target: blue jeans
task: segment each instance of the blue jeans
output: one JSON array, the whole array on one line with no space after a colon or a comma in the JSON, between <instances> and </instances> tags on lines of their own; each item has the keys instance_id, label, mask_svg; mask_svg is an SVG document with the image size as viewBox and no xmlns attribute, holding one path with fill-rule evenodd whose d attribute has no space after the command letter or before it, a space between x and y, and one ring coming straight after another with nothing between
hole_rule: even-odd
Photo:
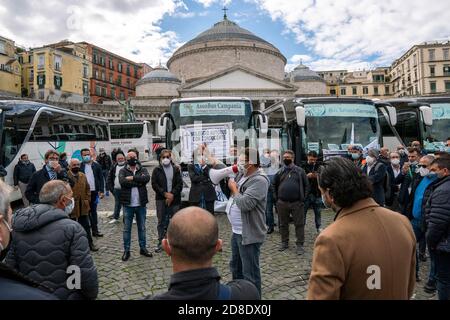
<instances>
[{"instance_id":1,"label":"blue jeans","mask_svg":"<svg viewBox=\"0 0 450 320\"><path fill-rule=\"evenodd\" d=\"M122 206L120 202L120 195L121 189L114 189L113 192L114 197L115 201L114 210L114 216L113 218L117 220L120 218L120 211L122 208Z\"/></svg>"},{"instance_id":2,"label":"blue jeans","mask_svg":"<svg viewBox=\"0 0 450 320\"><path fill-rule=\"evenodd\" d=\"M414 233L416 238L416 242L419 243L425 236L425 234L423 233L421 228L415 220L413 220L411 221ZM419 275L419 262L420 264L419 255L419 248L417 245L416 250L416 277L420 276Z\"/></svg>"},{"instance_id":3,"label":"blue jeans","mask_svg":"<svg viewBox=\"0 0 450 320\"><path fill-rule=\"evenodd\" d=\"M435 251L435 260L437 275L437 288L439 300L450 300L450 252Z\"/></svg>"},{"instance_id":4,"label":"blue jeans","mask_svg":"<svg viewBox=\"0 0 450 320\"><path fill-rule=\"evenodd\" d=\"M305 201L304 216L304 221L306 226L307 210L312 206L314 212L315 218L315 225L318 230L321 226L321 206L322 204L321 197L317 197L312 194L309 194Z\"/></svg>"},{"instance_id":5,"label":"blue jeans","mask_svg":"<svg viewBox=\"0 0 450 320\"><path fill-rule=\"evenodd\" d=\"M237 234L233 233L231 241L231 246L232 254L230 264L230 268L232 275L232 280L240 279L244 279L249 281L253 283L257 288L261 296L261 288L260 257L260 248L263 243L257 243L246 245L242 245L242 235Z\"/></svg>"},{"instance_id":6,"label":"blue jeans","mask_svg":"<svg viewBox=\"0 0 450 320\"><path fill-rule=\"evenodd\" d=\"M133 219L136 214L136 218L138 233L139 245L141 249L146 249L146 228L145 224L146 220L146 207L132 207L124 206L124 222L125 222L123 234L124 248L125 251L130 251L131 241L131 231Z\"/></svg>"}]
</instances>

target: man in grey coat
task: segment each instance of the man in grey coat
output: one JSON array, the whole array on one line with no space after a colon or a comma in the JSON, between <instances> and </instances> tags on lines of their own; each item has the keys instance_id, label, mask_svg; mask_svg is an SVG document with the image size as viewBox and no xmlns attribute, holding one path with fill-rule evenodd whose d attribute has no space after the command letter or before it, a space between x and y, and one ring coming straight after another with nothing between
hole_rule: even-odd
<instances>
[{"instance_id":1,"label":"man in grey coat","mask_svg":"<svg viewBox=\"0 0 450 320\"><path fill-rule=\"evenodd\" d=\"M257 149L246 148L240 156L238 162L239 172L235 181L231 179L228 184L231 194L226 211L231 224L233 233L231 241L232 254L230 265L233 280L240 279L244 279L254 283L261 295L260 252L260 248L265 239L267 231L267 227L265 221L265 215L267 200L267 194L269 186L269 180L260 167L260 160Z\"/></svg>"},{"instance_id":2,"label":"man in grey coat","mask_svg":"<svg viewBox=\"0 0 450 320\"><path fill-rule=\"evenodd\" d=\"M12 243L6 259L6 264L39 283L54 290L54 295L63 300L71 299L96 299L98 292L98 277L96 268L92 259L85 230L79 223L70 219L69 215L74 207L73 192L68 184L59 180L53 180L43 185L39 195L40 204L18 210L14 216L12 224Z\"/></svg>"}]
</instances>

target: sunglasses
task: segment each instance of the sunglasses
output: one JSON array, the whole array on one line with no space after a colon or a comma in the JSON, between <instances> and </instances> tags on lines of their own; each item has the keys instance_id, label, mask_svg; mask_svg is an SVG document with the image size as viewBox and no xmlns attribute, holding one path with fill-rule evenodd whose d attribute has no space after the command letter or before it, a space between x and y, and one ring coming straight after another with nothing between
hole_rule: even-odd
<instances>
[{"instance_id":1,"label":"sunglasses","mask_svg":"<svg viewBox=\"0 0 450 320\"><path fill-rule=\"evenodd\" d=\"M427 168L428 166L427 165L423 165L419 164L418 167L421 168Z\"/></svg>"}]
</instances>

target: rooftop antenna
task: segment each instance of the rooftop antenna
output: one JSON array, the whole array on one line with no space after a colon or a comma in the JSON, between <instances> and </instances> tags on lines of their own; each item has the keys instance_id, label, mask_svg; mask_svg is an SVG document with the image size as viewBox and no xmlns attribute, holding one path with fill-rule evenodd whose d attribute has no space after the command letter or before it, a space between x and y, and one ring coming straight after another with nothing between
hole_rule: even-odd
<instances>
[{"instance_id":1,"label":"rooftop antenna","mask_svg":"<svg viewBox=\"0 0 450 320\"><path fill-rule=\"evenodd\" d=\"M227 20L227 11L230 10L226 8L226 7L225 5L223 9L222 9L224 12L224 20Z\"/></svg>"}]
</instances>

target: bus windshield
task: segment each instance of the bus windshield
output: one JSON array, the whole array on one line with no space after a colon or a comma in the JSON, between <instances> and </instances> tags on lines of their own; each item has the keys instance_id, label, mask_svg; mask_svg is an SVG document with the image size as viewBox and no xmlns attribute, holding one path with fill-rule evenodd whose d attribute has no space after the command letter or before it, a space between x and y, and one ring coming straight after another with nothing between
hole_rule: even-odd
<instances>
[{"instance_id":1,"label":"bus windshield","mask_svg":"<svg viewBox=\"0 0 450 320\"><path fill-rule=\"evenodd\" d=\"M120 124L115 124L111 123L110 125L110 129L111 139L137 139L141 138L144 132L144 123L140 123Z\"/></svg>"},{"instance_id":2,"label":"bus windshield","mask_svg":"<svg viewBox=\"0 0 450 320\"><path fill-rule=\"evenodd\" d=\"M311 104L305 105L306 111L305 141L307 151L314 151L319 152L323 150L334 151L346 151L348 145L359 145L363 148L379 147L379 143L378 139L380 130L375 106L368 104Z\"/></svg>"},{"instance_id":3,"label":"bus windshield","mask_svg":"<svg viewBox=\"0 0 450 320\"><path fill-rule=\"evenodd\" d=\"M435 104L431 104L433 112L433 124L431 128L431 134L425 136L425 148L430 151L444 150L446 141L450 134L450 103L437 103Z\"/></svg>"},{"instance_id":4,"label":"bus windshield","mask_svg":"<svg viewBox=\"0 0 450 320\"><path fill-rule=\"evenodd\" d=\"M209 101L195 101L175 102L171 104L170 112L174 119L175 124L177 128L186 125L190 125L196 122L201 122L206 124L211 123L233 123L233 129L237 129L248 130L249 122L252 112L251 103L247 100L238 100L234 101L230 100L223 101L215 100Z\"/></svg>"},{"instance_id":5,"label":"bus windshield","mask_svg":"<svg viewBox=\"0 0 450 320\"><path fill-rule=\"evenodd\" d=\"M13 160L19 151L29 131L30 127L38 108L27 105L14 105L12 109L3 111L3 115L0 119L4 120L0 124L2 134L0 144L0 163L6 168Z\"/></svg>"}]
</instances>

